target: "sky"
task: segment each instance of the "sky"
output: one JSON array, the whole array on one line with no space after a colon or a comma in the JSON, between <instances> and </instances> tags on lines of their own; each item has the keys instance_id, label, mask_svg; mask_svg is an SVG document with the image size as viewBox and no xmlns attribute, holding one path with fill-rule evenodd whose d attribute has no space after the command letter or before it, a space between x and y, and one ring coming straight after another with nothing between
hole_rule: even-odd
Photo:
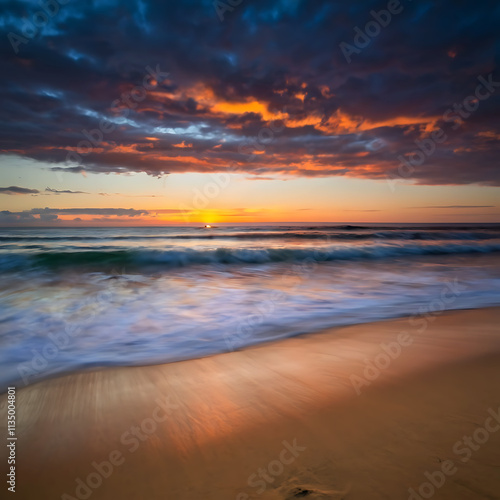
<instances>
[{"instance_id":1,"label":"sky","mask_svg":"<svg viewBox=\"0 0 500 500\"><path fill-rule=\"evenodd\" d=\"M110 0L78 2L71 0L0 0L0 101L0 226L150 225L206 223L338 222L500 222L500 178L499 159L500 119L500 4L496 1L362 0L358 1L274 0Z\"/></svg>"}]
</instances>

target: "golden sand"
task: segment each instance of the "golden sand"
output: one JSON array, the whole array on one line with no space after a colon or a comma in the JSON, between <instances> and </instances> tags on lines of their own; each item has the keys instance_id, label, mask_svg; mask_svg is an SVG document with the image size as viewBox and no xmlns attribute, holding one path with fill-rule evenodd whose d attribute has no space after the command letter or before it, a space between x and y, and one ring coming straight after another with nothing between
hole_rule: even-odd
<instances>
[{"instance_id":1,"label":"golden sand","mask_svg":"<svg viewBox=\"0 0 500 500\"><path fill-rule=\"evenodd\" d=\"M417 499L431 493L435 499L500 499L500 437L494 415L500 420L500 308L448 312L417 324L404 319L340 328L212 357L156 366L110 369L74 374L41 382L17 391L17 431L16 498L42 500L68 498L156 500L337 499L408 499L413 487ZM5 436L6 394L1 396L0 425Z\"/></svg>"}]
</instances>

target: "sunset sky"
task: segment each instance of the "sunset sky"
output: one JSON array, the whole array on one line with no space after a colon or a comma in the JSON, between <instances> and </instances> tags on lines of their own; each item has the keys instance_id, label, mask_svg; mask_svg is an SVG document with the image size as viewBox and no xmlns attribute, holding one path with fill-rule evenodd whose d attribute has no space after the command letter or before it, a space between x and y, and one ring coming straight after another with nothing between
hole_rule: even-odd
<instances>
[{"instance_id":1,"label":"sunset sky","mask_svg":"<svg viewBox=\"0 0 500 500\"><path fill-rule=\"evenodd\" d=\"M82 2L47 0L46 13L39 1L15 0L1 2L1 59L0 226L121 225L209 223L297 222L500 222L500 172L500 71L499 3L495 1L356 1L243 0L219 1L110 0Z\"/></svg>"}]
</instances>

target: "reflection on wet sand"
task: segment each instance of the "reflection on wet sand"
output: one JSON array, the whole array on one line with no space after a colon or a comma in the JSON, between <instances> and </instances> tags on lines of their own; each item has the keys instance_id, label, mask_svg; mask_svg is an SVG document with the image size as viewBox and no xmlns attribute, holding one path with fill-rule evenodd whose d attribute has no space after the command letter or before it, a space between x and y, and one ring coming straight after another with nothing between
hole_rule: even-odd
<instances>
[{"instance_id":1,"label":"reflection on wet sand","mask_svg":"<svg viewBox=\"0 0 500 500\"><path fill-rule=\"evenodd\" d=\"M424 472L435 470L445 458L456 461L458 470L439 491L436 498L463 499L494 498L499 493L500 433L492 435L465 465L452 451L455 441L472 432L488 415L488 408L499 410L498 384L500 372L500 308L446 313L429 323L427 330L419 334L406 319L343 328L222 355L171 364L80 373L41 382L17 391L18 473L17 498L166 499L219 499L357 498L361 499L408 498L410 486L416 488L425 479ZM381 344L393 342L403 330L412 340L357 393L352 376L364 377L366 366L382 352ZM285 443L301 451L282 455ZM5 394L2 398L1 425L5 424Z\"/></svg>"}]
</instances>

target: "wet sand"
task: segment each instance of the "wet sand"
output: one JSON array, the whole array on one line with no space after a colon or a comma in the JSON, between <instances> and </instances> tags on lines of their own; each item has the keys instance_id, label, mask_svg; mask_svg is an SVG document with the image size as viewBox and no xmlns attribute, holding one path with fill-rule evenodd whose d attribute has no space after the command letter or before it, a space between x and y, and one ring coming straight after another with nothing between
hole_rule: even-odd
<instances>
[{"instance_id":1,"label":"wet sand","mask_svg":"<svg viewBox=\"0 0 500 500\"><path fill-rule=\"evenodd\" d=\"M410 498L461 499L500 499L500 424L500 358L500 308L485 309L450 312L411 323L408 318L335 329L207 358L154 366L110 369L79 373L41 382L17 391L17 468L16 499L188 499L197 500L296 499L410 499L409 487L417 492ZM1 396L0 421L2 436L6 436L6 394ZM3 471L7 461L4 444L1 456Z\"/></svg>"}]
</instances>

